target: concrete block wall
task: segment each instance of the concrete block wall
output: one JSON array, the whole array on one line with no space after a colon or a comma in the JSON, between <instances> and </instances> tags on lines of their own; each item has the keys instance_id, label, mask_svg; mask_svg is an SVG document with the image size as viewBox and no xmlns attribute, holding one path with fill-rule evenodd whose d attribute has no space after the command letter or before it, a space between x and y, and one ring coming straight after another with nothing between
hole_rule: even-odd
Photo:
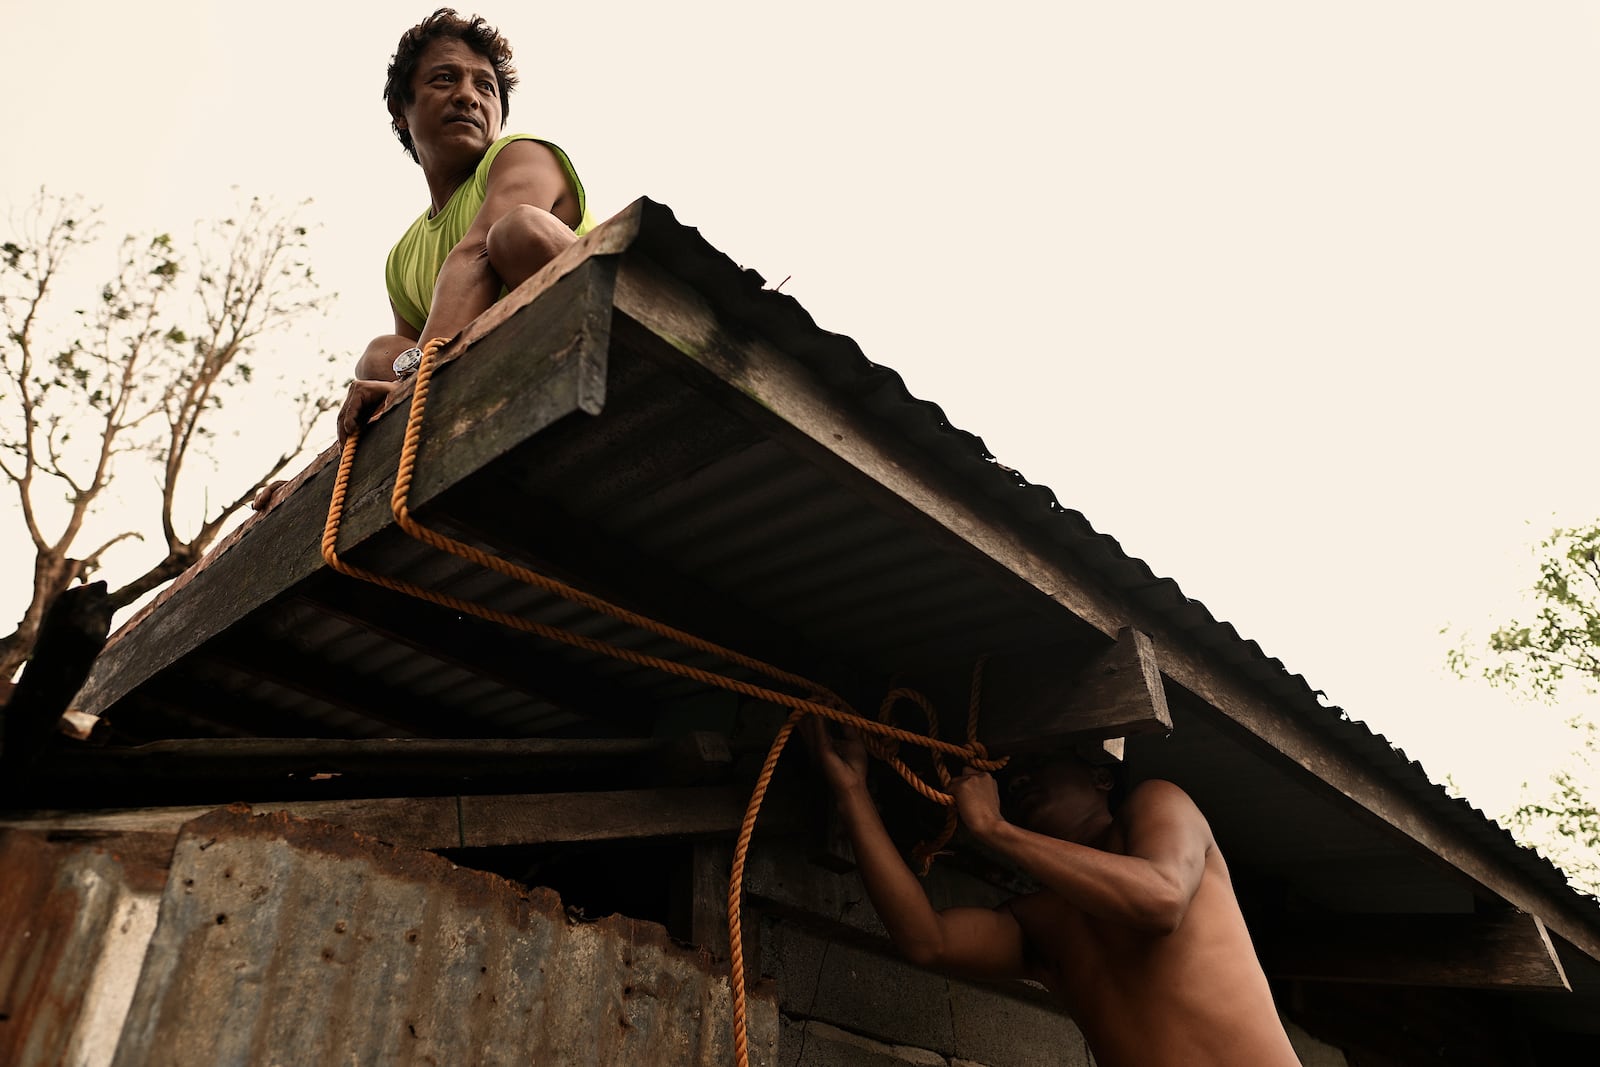
<instances>
[{"instance_id":1,"label":"concrete block wall","mask_svg":"<svg viewBox=\"0 0 1600 1067\"><path fill-rule=\"evenodd\" d=\"M777 1063L782 1067L1087 1067L1092 1064L1083 1036L1073 1021L1023 984L1010 989L946 978L914 967L897 958L859 945L829 940L790 921L768 920L763 925L762 971L777 981L781 1019Z\"/></svg>"},{"instance_id":2,"label":"concrete block wall","mask_svg":"<svg viewBox=\"0 0 1600 1067\"><path fill-rule=\"evenodd\" d=\"M777 1067L1093 1067L1095 1062L1080 1031L1070 1017L1024 985L990 985L947 978L914 967L897 958L860 945L832 940L790 921L768 920L763 923L763 972L778 982L780 1025ZM1286 1021L1287 1033L1304 1067L1349 1067L1345 1054Z\"/></svg>"}]
</instances>

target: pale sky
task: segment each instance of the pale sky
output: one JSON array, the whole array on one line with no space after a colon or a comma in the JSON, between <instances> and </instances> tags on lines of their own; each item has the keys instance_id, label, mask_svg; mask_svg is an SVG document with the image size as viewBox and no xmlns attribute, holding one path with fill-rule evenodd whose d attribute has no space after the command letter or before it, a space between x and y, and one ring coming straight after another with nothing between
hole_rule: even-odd
<instances>
[{"instance_id":1,"label":"pale sky","mask_svg":"<svg viewBox=\"0 0 1600 1067\"><path fill-rule=\"evenodd\" d=\"M1600 388L1594 294L1600 290L1600 15L1587 3L1394 2L924 3L594 3L573 7L505 3L478 8L512 40L523 77L506 125L567 148L602 219L642 194L664 202L723 250L799 299L825 328L848 334L997 454L1329 695L1494 814L1562 761L1570 740L1555 714L1444 676L1445 625L1487 632L1535 576L1529 548L1553 526L1597 517L1590 411ZM316 271L340 300L317 337L349 366L367 337L390 328L380 271L387 247L427 202L420 172L394 142L380 96L385 66L400 32L432 8L389 3L1 2L0 65L13 89L0 117L0 204L19 209L40 184L104 205L108 232L160 229L187 236L195 218L229 210L233 188L290 203L311 197ZM0 514L0 601L20 613L29 552ZM268 451L283 438L257 401L234 406L242 443ZM224 468L212 481L219 500L255 472ZM135 548L117 563L129 572L148 559ZM274 350L286 367L315 353Z\"/></svg>"}]
</instances>

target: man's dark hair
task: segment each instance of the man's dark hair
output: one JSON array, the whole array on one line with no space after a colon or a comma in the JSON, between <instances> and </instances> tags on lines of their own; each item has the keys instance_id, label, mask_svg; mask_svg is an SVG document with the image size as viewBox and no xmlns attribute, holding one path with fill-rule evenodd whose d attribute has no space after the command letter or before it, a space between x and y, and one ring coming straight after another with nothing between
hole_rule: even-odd
<instances>
[{"instance_id":1,"label":"man's dark hair","mask_svg":"<svg viewBox=\"0 0 1600 1067\"><path fill-rule=\"evenodd\" d=\"M399 127L398 121L405 106L413 102L412 78L422 53L432 41L443 38L457 38L490 62L496 74L502 124L509 111L509 94L518 82L509 43L481 17L463 18L452 8L441 8L402 34L388 69L383 93L397 138L415 162L417 155L410 132Z\"/></svg>"}]
</instances>

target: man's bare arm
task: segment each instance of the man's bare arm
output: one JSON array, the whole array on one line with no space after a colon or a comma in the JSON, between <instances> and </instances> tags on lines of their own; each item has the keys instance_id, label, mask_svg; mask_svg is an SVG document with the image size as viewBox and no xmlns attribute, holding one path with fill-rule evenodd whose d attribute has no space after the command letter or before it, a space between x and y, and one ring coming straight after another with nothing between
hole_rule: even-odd
<instances>
[{"instance_id":1,"label":"man's bare arm","mask_svg":"<svg viewBox=\"0 0 1600 1067\"><path fill-rule=\"evenodd\" d=\"M361 380L393 381L394 377L393 368L394 359L402 352L419 343L419 331L408 323L390 301L394 324L394 334L376 336L369 344L356 365L355 378Z\"/></svg>"},{"instance_id":2,"label":"man's bare arm","mask_svg":"<svg viewBox=\"0 0 1600 1067\"><path fill-rule=\"evenodd\" d=\"M503 278L491 262L490 239L493 228L512 211L525 205L544 213L552 224L541 229L540 235L550 247L543 249L545 260L554 256L557 242L570 243L577 238L571 228L579 221L568 179L552 149L536 141L523 139L504 146L489 170L485 200L463 238L447 256L436 281L429 316L419 333L422 338L452 337L497 300L502 283L511 288L525 279L521 277Z\"/></svg>"},{"instance_id":3,"label":"man's bare arm","mask_svg":"<svg viewBox=\"0 0 1600 1067\"><path fill-rule=\"evenodd\" d=\"M1033 832L1006 821L1000 814L997 791L992 777L969 770L952 784L963 821L980 841L1020 866L1044 886L1088 914L1151 933L1168 935L1179 928L1199 887L1212 841L1208 826L1191 799L1175 785L1158 780L1141 784L1129 797L1119 817L1126 839L1126 854L1113 853Z\"/></svg>"},{"instance_id":4,"label":"man's bare arm","mask_svg":"<svg viewBox=\"0 0 1600 1067\"><path fill-rule=\"evenodd\" d=\"M901 856L887 832L866 785L866 752L853 732L837 740L830 737L825 722L813 717L803 725L806 737L832 790L851 841L862 880L877 912L897 949L913 964L980 978L1029 977L1021 927L1010 910L963 907L935 911L921 884Z\"/></svg>"},{"instance_id":5,"label":"man's bare arm","mask_svg":"<svg viewBox=\"0 0 1600 1067\"><path fill-rule=\"evenodd\" d=\"M395 334L375 337L358 361L356 375L337 419L340 445L394 392L392 362L398 354L423 339L452 337L498 299L502 285L515 286L577 237L567 225L579 221L569 181L552 151L536 141L517 141L503 147L489 172L485 199L466 234L446 258L436 281L429 317L419 330L394 310ZM533 245L500 252L501 271L491 261L491 248L497 225L519 208L532 209L534 216L514 239L502 239L502 245Z\"/></svg>"}]
</instances>

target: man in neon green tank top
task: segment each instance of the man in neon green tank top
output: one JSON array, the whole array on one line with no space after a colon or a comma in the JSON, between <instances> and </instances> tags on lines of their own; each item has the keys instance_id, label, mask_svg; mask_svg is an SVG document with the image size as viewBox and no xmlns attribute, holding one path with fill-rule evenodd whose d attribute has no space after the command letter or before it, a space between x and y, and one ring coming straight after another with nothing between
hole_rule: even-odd
<instances>
[{"instance_id":1,"label":"man in neon green tank top","mask_svg":"<svg viewBox=\"0 0 1600 1067\"><path fill-rule=\"evenodd\" d=\"M397 138L422 169L430 197L430 205L391 250L385 274L394 318L394 332L374 338L362 355L338 422L341 442L377 408L414 365L416 347L425 338L453 336L508 291L523 282L588 229L584 191L571 162L559 147L527 135L501 136L508 94L517 82L509 44L479 17L467 19L444 7L403 34L388 70L384 94Z\"/></svg>"}]
</instances>

